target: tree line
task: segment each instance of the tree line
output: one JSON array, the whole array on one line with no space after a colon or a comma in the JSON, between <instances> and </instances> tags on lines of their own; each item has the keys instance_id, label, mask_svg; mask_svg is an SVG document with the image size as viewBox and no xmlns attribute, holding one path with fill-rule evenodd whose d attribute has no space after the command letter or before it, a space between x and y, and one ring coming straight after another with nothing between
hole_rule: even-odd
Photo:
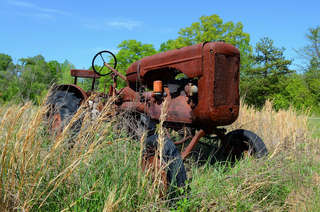
<instances>
[{"instance_id":1,"label":"tree line","mask_svg":"<svg viewBox=\"0 0 320 212\"><path fill-rule=\"evenodd\" d=\"M246 103L258 108L262 107L267 99L272 100L276 109L287 109L290 105L298 109L302 109L311 108L312 112L320 113L320 26L310 28L306 33L307 46L302 46L297 52L299 56L305 63L295 70L292 67L293 60L284 57L284 47L276 47L273 40L267 37L261 38L254 46L250 45L250 34L243 31L243 23L225 22L217 15L199 17L199 21L179 30L177 38L166 41L161 44L158 50L151 44L145 44L139 41L133 40L125 40L118 45L119 50L116 55L118 62L117 69L124 74L130 64L146 56L169 50L183 47L206 41L223 41L234 45L241 51L241 70L240 91L241 95ZM66 61L62 63L55 61L45 61L44 57L40 55L34 57L22 58L14 65L11 56L4 54L0 54L0 103L11 102L9 101L21 102L30 100L38 104L53 83L73 83L70 74L70 69L75 67L70 62ZM108 78L101 78L98 82L100 90L108 82ZM86 90L90 88L88 80L81 81Z\"/></svg>"}]
</instances>

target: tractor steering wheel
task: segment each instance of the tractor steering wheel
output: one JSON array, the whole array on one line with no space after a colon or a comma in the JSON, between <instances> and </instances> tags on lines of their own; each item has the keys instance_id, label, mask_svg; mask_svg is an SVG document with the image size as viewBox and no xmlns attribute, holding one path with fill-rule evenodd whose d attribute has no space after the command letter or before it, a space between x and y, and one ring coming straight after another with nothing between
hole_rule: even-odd
<instances>
[{"instance_id":1,"label":"tractor steering wheel","mask_svg":"<svg viewBox=\"0 0 320 212\"><path fill-rule=\"evenodd\" d=\"M115 69L117 65L117 60L115 56L112 52L105 50L98 52L93 58L92 63L92 67L94 71L94 72L100 76L105 76L111 74L112 72L106 65L105 67L105 63L107 63L107 61L111 61L108 64Z\"/></svg>"}]
</instances>

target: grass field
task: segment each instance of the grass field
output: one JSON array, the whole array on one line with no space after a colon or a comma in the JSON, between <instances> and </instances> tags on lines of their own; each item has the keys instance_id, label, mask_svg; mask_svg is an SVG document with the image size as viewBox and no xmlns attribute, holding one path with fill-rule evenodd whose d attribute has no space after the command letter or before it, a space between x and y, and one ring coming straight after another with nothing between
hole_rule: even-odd
<instances>
[{"instance_id":1,"label":"grass field","mask_svg":"<svg viewBox=\"0 0 320 212\"><path fill-rule=\"evenodd\" d=\"M313 137L320 138L320 117L310 117L309 119L309 123L310 129L312 132L313 133Z\"/></svg>"},{"instance_id":2,"label":"grass field","mask_svg":"<svg viewBox=\"0 0 320 212\"><path fill-rule=\"evenodd\" d=\"M42 211L196 211L320 211L320 142L316 132L310 132L310 124L317 127L319 122L311 122L307 116L291 110L274 112L271 103L267 102L261 112L242 104L239 118L234 124L228 127L229 130L241 128L253 131L262 137L269 150L269 155L259 160L247 157L233 164L224 162L198 164L190 158L185 162L189 168L187 186L179 189L179 194L173 199L161 195L159 183L140 169L141 162L142 142L129 137L119 121L119 117L112 118L110 110L111 106L107 106L93 125L88 114L78 135L72 137L70 131L72 124L83 112L82 108L62 133L53 137L46 128L46 123L42 120L46 110L42 107L35 107L30 104L22 106L15 105L0 107L0 211L9 210Z\"/></svg>"}]
</instances>

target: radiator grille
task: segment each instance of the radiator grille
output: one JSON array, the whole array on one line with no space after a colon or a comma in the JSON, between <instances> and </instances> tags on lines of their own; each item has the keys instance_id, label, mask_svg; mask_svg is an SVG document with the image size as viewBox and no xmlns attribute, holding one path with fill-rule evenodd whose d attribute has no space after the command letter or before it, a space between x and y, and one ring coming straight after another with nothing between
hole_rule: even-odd
<instances>
[{"instance_id":1,"label":"radiator grille","mask_svg":"<svg viewBox=\"0 0 320 212\"><path fill-rule=\"evenodd\" d=\"M214 105L217 106L223 105L238 104L239 96L238 84L239 82L239 57L237 56L221 54L215 54L215 59L214 82Z\"/></svg>"}]
</instances>

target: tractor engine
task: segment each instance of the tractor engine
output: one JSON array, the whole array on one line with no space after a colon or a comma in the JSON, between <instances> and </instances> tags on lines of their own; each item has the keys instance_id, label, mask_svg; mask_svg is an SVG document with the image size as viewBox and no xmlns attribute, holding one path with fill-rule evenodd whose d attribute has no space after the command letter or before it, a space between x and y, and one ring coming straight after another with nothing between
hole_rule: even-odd
<instances>
[{"instance_id":1,"label":"tractor engine","mask_svg":"<svg viewBox=\"0 0 320 212\"><path fill-rule=\"evenodd\" d=\"M128 69L126 73L127 83L131 89L137 93L144 93L144 96L139 97L140 101L152 101L143 110L153 119L159 119L163 97L167 98L169 102L167 120L169 122L192 124L204 129L215 126L228 125L235 121L238 115L239 109L239 77L240 55L238 49L231 45L223 42L207 42L199 44L169 51L146 57L132 64Z\"/></svg>"}]
</instances>

